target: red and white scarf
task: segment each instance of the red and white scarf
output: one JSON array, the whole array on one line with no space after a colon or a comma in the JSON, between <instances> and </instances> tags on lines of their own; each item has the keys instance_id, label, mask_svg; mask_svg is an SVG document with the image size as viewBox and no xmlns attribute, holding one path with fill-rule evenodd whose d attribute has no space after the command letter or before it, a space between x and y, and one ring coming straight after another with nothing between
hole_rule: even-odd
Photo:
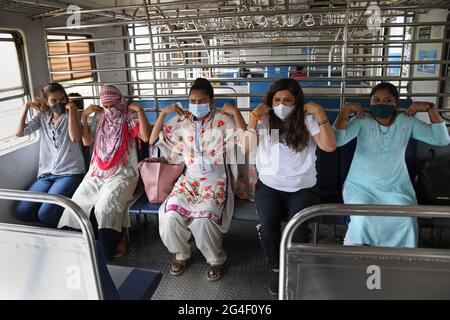
<instances>
[{"instance_id":1,"label":"red and white scarf","mask_svg":"<svg viewBox=\"0 0 450 320\"><path fill-rule=\"evenodd\" d=\"M102 105L114 105L114 107L104 109L100 116L95 139L94 154L94 160L97 168L103 172L92 171L92 175L106 177L114 175L120 162L125 166L129 156L128 149L129 137L136 138L139 132L139 124L128 112L127 106L119 88L113 85L103 85L100 94L100 100Z\"/></svg>"}]
</instances>

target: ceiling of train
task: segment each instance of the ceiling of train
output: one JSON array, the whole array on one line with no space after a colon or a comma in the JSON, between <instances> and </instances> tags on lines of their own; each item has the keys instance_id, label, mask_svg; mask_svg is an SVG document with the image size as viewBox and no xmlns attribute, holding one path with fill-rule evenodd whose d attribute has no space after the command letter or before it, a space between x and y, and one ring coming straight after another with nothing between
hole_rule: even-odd
<instances>
[{"instance_id":1,"label":"ceiling of train","mask_svg":"<svg viewBox=\"0 0 450 320\"><path fill-rule=\"evenodd\" d=\"M45 26L61 26L70 13L67 9L69 5L78 6L82 11L80 24L85 25L132 21L148 22L161 33L201 34L204 39L215 37L225 41L232 40L232 43L239 43L242 39L269 38L287 38L318 37L338 40L342 36L338 32L345 23L356 26L372 23L390 23L400 15L410 15L418 11L425 11L431 8L450 8L450 0L380 0L376 1L354 0L226 0L219 1L213 0L93 0L86 1L76 0L0 0L0 11L9 11L28 16L33 19L45 18ZM379 12L374 11L373 4L378 4Z\"/></svg>"},{"instance_id":2,"label":"ceiling of train","mask_svg":"<svg viewBox=\"0 0 450 320\"><path fill-rule=\"evenodd\" d=\"M432 9L450 9L450 0L380 0L376 1L358 0L185 0L89 0L0 0L0 10L20 13L32 19L43 19L46 33L52 36L69 33L84 35L79 29L89 32L89 39L47 40L56 46L63 43L105 43L102 50L85 53L57 53L49 55L50 60L70 57L105 56L106 66L110 57L121 55L127 56L131 66L123 69L129 70L138 92L151 92L155 95L177 83L182 84L198 76L199 68L215 68L214 72L228 72L228 68L239 68L241 62L251 65L258 62L269 66L296 64L313 67L314 71L326 72L328 79L335 78L334 72L344 79L350 75L364 77L383 74L384 70L398 69L400 76L410 75L411 66L404 62L401 68L387 59L410 61L415 59L411 52L414 27L421 25L419 13L424 13ZM81 8L80 23L74 26L67 23L72 13L67 11L68 4L77 5ZM108 45L107 40L127 39L126 50ZM53 70L51 75L81 73L88 70ZM430 25L448 26L447 17L440 21L429 21ZM92 69L96 73L116 71L112 68ZM430 43L445 42L441 39L421 40ZM266 81L268 79L251 79L251 82ZM377 28L371 28L370 23L378 24ZM372 57L370 61L366 60L368 55ZM98 32L89 30L100 28ZM121 60L111 58L112 62Z\"/></svg>"},{"instance_id":3,"label":"ceiling of train","mask_svg":"<svg viewBox=\"0 0 450 320\"><path fill-rule=\"evenodd\" d=\"M237 13L241 15L239 21L235 22L236 26L241 23L242 27L247 24L245 12L266 11L270 12L300 10L322 11L326 10L333 11L346 8L364 7L374 4L384 7L402 7L409 6L426 8L435 7L440 5L449 6L449 0L379 0L375 1L357 0L279 0L224 0L220 1L204 0L114 0L90 0L86 1L78 0L0 0L0 11L9 11L35 18L48 14L65 11L69 5L76 5L83 9L94 9L116 7L124 7L120 10L104 10L90 14L85 14L84 20L111 18L109 19L132 19L136 17L144 17L146 13L142 3L147 3L151 16L160 17L181 17L187 15L195 17L200 17L206 14L219 13ZM298 15L292 14L280 21L281 26L288 26L299 23ZM255 27L261 27L266 21L256 22Z\"/></svg>"}]
</instances>

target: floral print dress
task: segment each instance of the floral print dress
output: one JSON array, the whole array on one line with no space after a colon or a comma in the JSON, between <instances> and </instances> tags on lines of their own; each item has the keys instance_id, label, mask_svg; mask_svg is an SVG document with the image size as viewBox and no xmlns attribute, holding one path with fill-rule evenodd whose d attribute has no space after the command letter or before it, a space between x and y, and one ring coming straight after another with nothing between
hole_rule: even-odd
<instances>
[{"instance_id":1,"label":"floral print dress","mask_svg":"<svg viewBox=\"0 0 450 320\"><path fill-rule=\"evenodd\" d=\"M215 223L222 232L226 232L229 227L234 209L233 178L232 172L237 174L236 156L236 148L244 131L236 128L233 118L214 109L203 122L195 121L189 112L184 116L177 115L165 124L160 134L157 144L164 157L171 163L185 163L186 167L185 171L179 178L170 194L160 208L160 214L170 211L174 211L186 217L195 219L200 218L206 218Z\"/></svg>"}]
</instances>

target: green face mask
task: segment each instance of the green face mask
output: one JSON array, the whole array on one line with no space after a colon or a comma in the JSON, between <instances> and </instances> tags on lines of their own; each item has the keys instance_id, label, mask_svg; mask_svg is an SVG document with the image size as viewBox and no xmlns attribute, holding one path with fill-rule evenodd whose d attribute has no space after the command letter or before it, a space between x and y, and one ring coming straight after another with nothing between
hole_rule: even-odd
<instances>
[{"instance_id":1,"label":"green face mask","mask_svg":"<svg viewBox=\"0 0 450 320\"><path fill-rule=\"evenodd\" d=\"M396 109L396 106L394 105L381 104L378 104L374 105L370 105L370 109L373 115L377 117L382 119L386 119L390 118Z\"/></svg>"}]
</instances>

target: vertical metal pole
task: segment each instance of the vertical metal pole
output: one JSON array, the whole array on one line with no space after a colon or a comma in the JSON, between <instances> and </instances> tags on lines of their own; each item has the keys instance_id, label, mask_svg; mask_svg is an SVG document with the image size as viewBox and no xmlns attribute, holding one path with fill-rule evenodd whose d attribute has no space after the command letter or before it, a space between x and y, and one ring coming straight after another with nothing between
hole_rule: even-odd
<instances>
[{"instance_id":1,"label":"vertical metal pole","mask_svg":"<svg viewBox=\"0 0 450 320\"><path fill-rule=\"evenodd\" d=\"M341 81L341 86L340 91L341 95L340 100L341 108L344 104L345 102L345 98L344 96L346 83L345 85L346 78L347 60L348 32L349 16L351 1L347 0L347 6L345 14L345 22L343 32L343 39L344 43L342 47L341 59L342 59Z\"/></svg>"},{"instance_id":2,"label":"vertical metal pole","mask_svg":"<svg viewBox=\"0 0 450 320\"><path fill-rule=\"evenodd\" d=\"M67 57L68 64L69 66L69 70L73 70L72 68L72 64L71 57ZM66 43L66 48L67 54L71 54L70 48L70 44L68 43ZM72 73L68 75L70 80L74 80L73 73ZM69 37L66 35L64 35L64 39L67 40L69 40Z\"/></svg>"},{"instance_id":3,"label":"vertical metal pole","mask_svg":"<svg viewBox=\"0 0 450 320\"><path fill-rule=\"evenodd\" d=\"M142 94L141 84L139 82L139 71L137 70L133 71L135 72L137 84L138 95L141 96ZM135 65L136 69L138 65L137 53L133 53ZM133 34L135 37L136 33L136 27L133 23L132 31L133 29ZM133 46L136 51L136 42L134 37L133 39Z\"/></svg>"},{"instance_id":4,"label":"vertical metal pole","mask_svg":"<svg viewBox=\"0 0 450 320\"><path fill-rule=\"evenodd\" d=\"M48 46L48 36L45 24L45 17L42 17L41 20L42 25L44 33L44 42L47 58L48 70L49 74L48 72L49 79L48 77L49 82L53 81L53 78L51 72L51 61L49 55L50 57Z\"/></svg>"},{"instance_id":5,"label":"vertical metal pole","mask_svg":"<svg viewBox=\"0 0 450 320\"><path fill-rule=\"evenodd\" d=\"M149 15L147 0L143 0L143 3L145 10L146 17L150 43L150 50L152 65L152 73L153 91L154 107L156 111L157 116L159 112L159 106L157 96L156 72L155 67L156 64L155 59L154 47L153 38L153 34L150 19L150 13Z\"/></svg>"},{"instance_id":6,"label":"vertical metal pole","mask_svg":"<svg viewBox=\"0 0 450 320\"><path fill-rule=\"evenodd\" d=\"M417 27L413 27L412 32L412 42L410 52L410 61L413 60L415 60L415 55L416 43L414 42L416 39L416 35ZM408 72L408 78L411 78L413 75L414 77L414 71L415 65L409 65ZM410 81L409 84L408 93L412 93L413 81L409 80ZM413 21L417 20L417 12L415 12L414 15Z\"/></svg>"},{"instance_id":7,"label":"vertical metal pole","mask_svg":"<svg viewBox=\"0 0 450 320\"><path fill-rule=\"evenodd\" d=\"M314 222L313 225L313 244L318 244L319 234L319 222Z\"/></svg>"},{"instance_id":8,"label":"vertical metal pole","mask_svg":"<svg viewBox=\"0 0 450 320\"><path fill-rule=\"evenodd\" d=\"M448 63L444 65L443 64L441 72L441 76L446 78L448 80L441 80L441 92L446 92L447 88L449 87L448 82L450 67ZM441 97L439 103L439 108L448 108L449 105L450 107L449 101L450 97ZM450 47L449 43L447 43L443 46L447 49L445 49L446 55L444 59L446 60L450 60ZM450 113L441 113L441 116L444 116L446 120L449 120L449 117ZM446 33L446 37L449 38L450 36L450 30L446 29L448 30L444 31ZM447 20L450 21L450 13Z\"/></svg>"},{"instance_id":9,"label":"vertical metal pole","mask_svg":"<svg viewBox=\"0 0 450 320\"><path fill-rule=\"evenodd\" d=\"M449 56L448 57L449 43L441 43L441 60L448 60ZM449 65L447 64L443 64L435 67L439 69L439 76L444 78L447 77ZM439 108L444 108L444 101L448 103L448 97L441 97L437 95L435 103ZM440 80L437 86L437 94L441 93L445 93L446 87L446 81ZM449 33L448 28L444 28L442 36L443 39L448 38ZM446 21L450 21L450 16L448 12L447 14ZM440 114L443 115L445 114Z\"/></svg>"},{"instance_id":10,"label":"vertical metal pole","mask_svg":"<svg viewBox=\"0 0 450 320\"><path fill-rule=\"evenodd\" d=\"M330 50L329 53L329 63L333 62L333 53L336 47L336 45L332 45ZM332 73L332 70L331 63L328 67L328 77L331 77ZM336 35L334 40L337 41L338 41L339 37L340 34L342 29L339 29L337 34ZM328 83L329 86L331 86L331 80L329 80Z\"/></svg>"},{"instance_id":11,"label":"vertical metal pole","mask_svg":"<svg viewBox=\"0 0 450 320\"><path fill-rule=\"evenodd\" d=\"M403 39L401 54L401 61L404 61L405 46L406 32L406 26L403 26ZM404 65L400 65L400 74L399 76L401 80L401 78ZM402 82L400 79L399 84L399 92L402 93ZM406 16L406 12L405 10L403 18L403 22L405 23L407 18Z\"/></svg>"},{"instance_id":12,"label":"vertical metal pole","mask_svg":"<svg viewBox=\"0 0 450 320\"><path fill-rule=\"evenodd\" d=\"M130 56L124 53L125 67L128 68L130 67ZM123 42L124 49L128 51L130 50L130 45L128 39L124 39ZM127 88L128 86L128 94L130 95L134 95L134 89L132 84L128 83ZM122 28L122 33L124 37L128 34L128 30L129 30L127 25L123 25ZM127 82L131 82L131 71L126 71L126 76Z\"/></svg>"}]
</instances>

